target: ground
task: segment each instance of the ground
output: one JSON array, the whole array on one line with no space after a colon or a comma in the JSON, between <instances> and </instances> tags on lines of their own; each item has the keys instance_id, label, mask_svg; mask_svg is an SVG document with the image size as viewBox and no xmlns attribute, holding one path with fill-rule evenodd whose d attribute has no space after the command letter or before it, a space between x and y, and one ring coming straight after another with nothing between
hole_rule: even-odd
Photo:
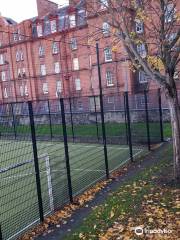
<instances>
[{"instance_id":1,"label":"ground","mask_svg":"<svg viewBox=\"0 0 180 240\"><path fill-rule=\"evenodd\" d=\"M63 223L61 222L49 231L51 233L38 238L39 240L43 239L76 240L80 239L89 240L93 240L97 239L102 240L116 240L120 239L124 240L137 239L167 239L176 240L178 235L179 224L179 210L180 206L179 195L179 186L172 181L172 149L171 144L165 144L165 145L148 156L142 161L130 166L124 175L117 173L116 177L105 190L98 194L92 202L87 204L83 209L77 210L80 212L73 215ZM140 230L136 229L137 234L142 228L146 233L139 235L135 234L135 227L141 227ZM165 234L152 233L152 231L163 231L167 233ZM151 230L151 235L147 232Z\"/></svg>"}]
</instances>

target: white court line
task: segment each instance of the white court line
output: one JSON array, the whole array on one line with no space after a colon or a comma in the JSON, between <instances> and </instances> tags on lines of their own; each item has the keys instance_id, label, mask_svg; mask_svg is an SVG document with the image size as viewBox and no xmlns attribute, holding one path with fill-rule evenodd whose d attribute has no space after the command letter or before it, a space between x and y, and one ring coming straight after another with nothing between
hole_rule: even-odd
<instances>
[{"instance_id":1,"label":"white court line","mask_svg":"<svg viewBox=\"0 0 180 240\"><path fill-rule=\"evenodd\" d=\"M71 171L80 171L93 172L107 172L104 170L98 170L88 169L84 169L79 168L75 169L71 169ZM68 170L65 169L63 170L51 170L51 172L63 172Z\"/></svg>"},{"instance_id":2,"label":"white court line","mask_svg":"<svg viewBox=\"0 0 180 240\"><path fill-rule=\"evenodd\" d=\"M35 173L29 173L25 174L18 174L6 177L0 178L4 180L7 179L11 179L16 178L25 177L31 175L35 175Z\"/></svg>"},{"instance_id":3,"label":"white court line","mask_svg":"<svg viewBox=\"0 0 180 240\"><path fill-rule=\"evenodd\" d=\"M129 147L118 147L118 145L114 146L115 147L111 146L112 147L108 146L108 143L107 145L107 149L114 149L119 150L117 149L124 150L129 150ZM88 148L102 148L103 150L103 146L104 145L100 146L92 145L94 146L90 145L92 146L88 145L81 145L82 149L83 147ZM69 145L69 147L77 147L75 143L74 145ZM139 151L143 149L135 148L134 149L134 150L138 150ZM77 144L79 144L78 142Z\"/></svg>"}]
</instances>

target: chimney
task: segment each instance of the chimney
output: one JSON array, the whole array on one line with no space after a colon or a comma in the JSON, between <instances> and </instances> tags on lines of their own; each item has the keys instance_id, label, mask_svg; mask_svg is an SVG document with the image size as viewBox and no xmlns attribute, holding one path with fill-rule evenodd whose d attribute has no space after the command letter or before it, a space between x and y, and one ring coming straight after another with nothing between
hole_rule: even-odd
<instances>
[{"instance_id":1,"label":"chimney","mask_svg":"<svg viewBox=\"0 0 180 240\"><path fill-rule=\"evenodd\" d=\"M36 0L37 5L38 17L42 17L48 14L49 13L54 11L58 9L58 4L55 3L51 1L47 0Z\"/></svg>"},{"instance_id":2,"label":"chimney","mask_svg":"<svg viewBox=\"0 0 180 240\"><path fill-rule=\"evenodd\" d=\"M69 5L78 5L76 4L80 3L81 0L69 0Z\"/></svg>"}]
</instances>

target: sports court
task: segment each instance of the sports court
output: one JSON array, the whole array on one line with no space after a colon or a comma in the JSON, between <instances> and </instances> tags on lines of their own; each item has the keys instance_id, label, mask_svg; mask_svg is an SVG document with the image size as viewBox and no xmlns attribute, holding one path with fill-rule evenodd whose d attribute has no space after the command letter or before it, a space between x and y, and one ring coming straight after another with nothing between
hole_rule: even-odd
<instances>
[{"instance_id":1,"label":"sports court","mask_svg":"<svg viewBox=\"0 0 180 240\"><path fill-rule=\"evenodd\" d=\"M26 141L10 140L0 140L0 183L1 195L0 199L1 211L1 227L3 230L3 239L15 239L23 232L39 222L39 213L37 196L36 181L34 166L32 146L32 142L27 140ZM42 194L44 213L46 216L62 206L69 201L67 174L64 149L64 144L61 142L38 141L37 144ZM99 180L106 176L103 145L101 144L69 143L69 154L71 173L71 177L73 192L73 196L77 195ZM126 145L107 145L108 155L109 170L112 171L119 167L130 160L129 153L129 147ZM133 153L134 157L138 157L144 152L143 148L133 147Z\"/></svg>"}]
</instances>

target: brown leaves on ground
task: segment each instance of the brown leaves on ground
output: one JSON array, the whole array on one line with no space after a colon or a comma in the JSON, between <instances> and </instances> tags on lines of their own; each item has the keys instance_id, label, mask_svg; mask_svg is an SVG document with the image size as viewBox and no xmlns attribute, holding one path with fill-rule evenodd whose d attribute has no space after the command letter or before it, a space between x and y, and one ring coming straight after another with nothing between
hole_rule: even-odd
<instances>
[{"instance_id":1,"label":"brown leaves on ground","mask_svg":"<svg viewBox=\"0 0 180 240\"><path fill-rule=\"evenodd\" d=\"M106 187L106 185L112 180L108 180L97 183L94 187L86 191L81 195L77 197L74 198L74 203L76 204L71 204L67 205L61 210L54 213L53 215L46 218L45 219L44 223L39 225L32 230L28 232L18 240L32 240L37 236L41 234L43 234L44 235L54 231L49 229L49 226L56 225L56 227L60 227L62 225L68 223L64 220L70 218L74 211L82 207L94 198L97 193L101 190Z\"/></svg>"},{"instance_id":2,"label":"brown leaves on ground","mask_svg":"<svg viewBox=\"0 0 180 240\"><path fill-rule=\"evenodd\" d=\"M144 196L143 201L141 207L137 213L132 216L128 216L127 219L122 219L120 216L114 223L112 227L108 229L106 233L99 236L99 240L133 240L137 239L150 240L177 240L180 233L179 228L180 230L180 200L179 198L180 194L180 190L168 188L168 187L158 188L156 187L155 189L151 188L152 192ZM134 232L139 230L136 228L139 227L140 234L138 235Z\"/></svg>"}]
</instances>

